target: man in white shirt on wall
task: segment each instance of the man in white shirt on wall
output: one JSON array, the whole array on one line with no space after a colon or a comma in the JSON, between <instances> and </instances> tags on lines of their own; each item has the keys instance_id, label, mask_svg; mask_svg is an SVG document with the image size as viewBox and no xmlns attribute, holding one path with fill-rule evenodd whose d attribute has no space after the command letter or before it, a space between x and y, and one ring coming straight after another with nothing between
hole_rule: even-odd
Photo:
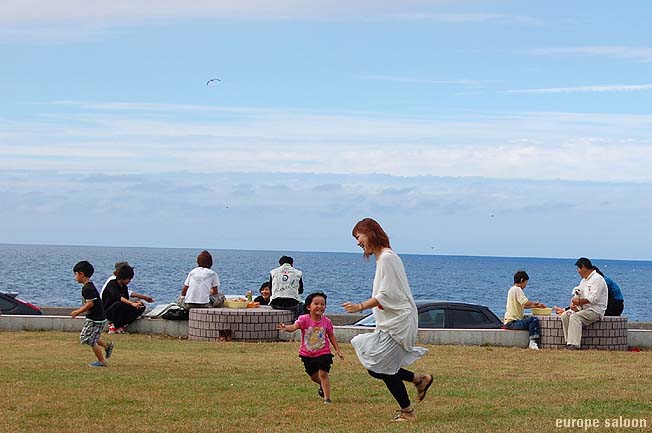
<instances>
[{"instance_id":1,"label":"man in white shirt on wall","mask_svg":"<svg viewBox=\"0 0 652 433\"><path fill-rule=\"evenodd\" d=\"M588 258L582 257L577 260L575 264L578 273L582 278L581 282L574 292L580 294L571 298L571 307L561 315L565 340L567 345L566 348L570 350L579 350L581 346L582 327L603 319L607 306L608 294L607 285L603 277L597 272L591 262Z\"/></svg>"}]
</instances>

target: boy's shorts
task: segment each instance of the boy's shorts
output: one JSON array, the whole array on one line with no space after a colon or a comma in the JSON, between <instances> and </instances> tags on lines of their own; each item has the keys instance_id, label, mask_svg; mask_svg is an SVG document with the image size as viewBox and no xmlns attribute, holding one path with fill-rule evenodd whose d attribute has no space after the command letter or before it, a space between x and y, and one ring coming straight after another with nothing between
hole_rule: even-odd
<instances>
[{"instance_id":1,"label":"boy's shorts","mask_svg":"<svg viewBox=\"0 0 652 433\"><path fill-rule=\"evenodd\" d=\"M316 357L310 357L299 355L303 362L305 370L308 375L311 376L316 372L320 370L323 370L330 373L330 369L333 362L333 354L326 354Z\"/></svg>"},{"instance_id":2,"label":"boy's shorts","mask_svg":"<svg viewBox=\"0 0 652 433\"><path fill-rule=\"evenodd\" d=\"M83 325L80 335L80 344L87 344L91 346L96 345L100 337L104 327L105 322L95 322L89 319L86 319Z\"/></svg>"}]
</instances>

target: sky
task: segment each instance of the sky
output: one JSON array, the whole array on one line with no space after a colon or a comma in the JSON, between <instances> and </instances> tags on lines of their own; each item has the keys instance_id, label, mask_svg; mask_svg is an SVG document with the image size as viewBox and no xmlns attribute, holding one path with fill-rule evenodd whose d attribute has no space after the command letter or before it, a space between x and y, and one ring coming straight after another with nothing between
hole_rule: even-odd
<instances>
[{"instance_id":1,"label":"sky","mask_svg":"<svg viewBox=\"0 0 652 433\"><path fill-rule=\"evenodd\" d=\"M652 34L649 30L652 6L648 1L457 1L417 0L301 1L137 0L3 0L0 11L0 243L174 247L311 251L359 251L350 230L364 216L379 220L398 253L546 257L580 257L652 260Z\"/></svg>"}]
</instances>

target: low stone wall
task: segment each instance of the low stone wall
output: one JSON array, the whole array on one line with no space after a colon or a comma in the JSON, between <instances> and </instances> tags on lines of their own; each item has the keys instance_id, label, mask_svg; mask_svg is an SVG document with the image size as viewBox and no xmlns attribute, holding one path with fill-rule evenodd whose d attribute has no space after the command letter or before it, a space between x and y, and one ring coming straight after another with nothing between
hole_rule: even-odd
<instances>
[{"instance_id":1,"label":"low stone wall","mask_svg":"<svg viewBox=\"0 0 652 433\"><path fill-rule=\"evenodd\" d=\"M418 344L447 345L482 345L526 348L528 343L528 331L490 330L438 329L420 329L418 333ZM73 319L69 317L55 316L27 316L5 315L0 317L0 331L62 331L79 332L83 324L84 318ZM128 333L140 333L166 335L181 338L185 338L188 334L188 321L173 321L161 319L154 319L142 318L132 323L128 328ZM627 334L627 342L630 347L652 349L652 330L628 329ZM374 331L372 329L348 326L336 326L334 331L339 343L347 343L356 334ZM277 331L279 340L298 340L301 332L289 333ZM560 337L563 341L563 332L559 323Z\"/></svg>"},{"instance_id":2,"label":"low stone wall","mask_svg":"<svg viewBox=\"0 0 652 433\"><path fill-rule=\"evenodd\" d=\"M583 327L581 345L581 349L613 350L626 351L628 348L628 340L627 317L604 317L602 320ZM538 316L540 323L540 330L541 334L540 345L541 348L557 349L563 349L566 345L564 338L562 322L560 316Z\"/></svg>"},{"instance_id":3,"label":"low stone wall","mask_svg":"<svg viewBox=\"0 0 652 433\"><path fill-rule=\"evenodd\" d=\"M219 331L231 331L233 340L258 341L279 341L279 331L276 326L280 323L293 323L293 312L260 307L251 309L247 308L240 309L224 308L198 309L191 309L188 324L188 339L195 341L219 341Z\"/></svg>"},{"instance_id":4,"label":"low stone wall","mask_svg":"<svg viewBox=\"0 0 652 433\"><path fill-rule=\"evenodd\" d=\"M417 335L417 344L424 345L470 345L512 347L517 347L526 348L528 345L528 332L519 330L491 329L419 329ZM351 326L336 326L334 332L338 342L349 342L354 336L365 333L373 332L374 328ZM282 339L288 340L292 339L292 335L281 335Z\"/></svg>"}]
</instances>

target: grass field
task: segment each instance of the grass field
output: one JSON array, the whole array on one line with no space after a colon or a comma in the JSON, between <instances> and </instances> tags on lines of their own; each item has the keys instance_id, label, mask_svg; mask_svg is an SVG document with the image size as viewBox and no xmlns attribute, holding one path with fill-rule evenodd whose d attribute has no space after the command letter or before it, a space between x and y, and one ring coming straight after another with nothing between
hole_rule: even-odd
<instances>
[{"instance_id":1,"label":"grass field","mask_svg":"<svg viewBox=\"0 0 652 433\"><path fill-rule=\"evenodd\" d=\"M117 345L109 368L95 369L86 365L95 359L89 347L78 345L78 334L51 332L2 332L0 338L0 432L122 432L126 433L145 432L396 432L524 432L586 431L581 428L556 427L557 420L594 419L600 423L586 432L652 431L652 352L532 351L517 348L430 346L428 355L413 366L416 371L432 372L436 379L424 402L417 405L417 423L389 423L397 407L384 385L368 376L358 362L349 344L342 344L345 360L336 359L331 374L334 405L324 405L317 395L317 387L309 381L297 356L298 342L264 343L201 343L136 334L112 336ZM618 418L620 424L630 423L630 428L614 428L610 425ZM648 429L631 427L634 422L641 426L644 420ZM409 387L410 396L414 396L414 387Z\"/></svg>"}]
</instances>

